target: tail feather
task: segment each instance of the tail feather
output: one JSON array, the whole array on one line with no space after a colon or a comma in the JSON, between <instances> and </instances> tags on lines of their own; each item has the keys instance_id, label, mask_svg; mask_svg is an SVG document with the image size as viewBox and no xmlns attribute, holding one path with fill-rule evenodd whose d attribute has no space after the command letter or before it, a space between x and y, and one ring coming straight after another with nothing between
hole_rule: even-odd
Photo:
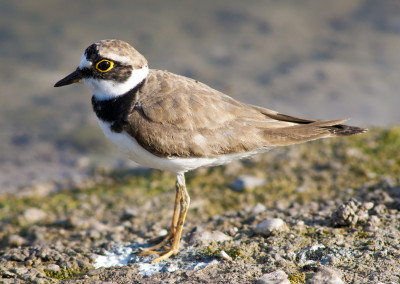
<instances>
[{"instance_id":1,"label":"tail feather","mask_svg":"<svg viewBox=\"0 0 400 284\"><path fill-rule=\"evenodd\" d=\"M352 126L340 124L339 124L337 125L336 125L324 127L322 128L326 128L332 135L337 136L348 136L363 133L367 131L368 129Z\"/></svg>"},{"instance_id":2,"label":"tail feather","mask_svg":"<svg viewBox=\"0 0 400 284\"><path fill-rule=\"evenodd\" d=\"M307 119L299 117L284 114L268 109L254 106L252 107L256 109L265 115L276 120L281 121L290 122L298 124L299 126L304 125L309 125L314 127L318 127L326 129L334 136L348 136L366 132L368 129L352 126L341 124L346 121L346 119L330 120L317 120Z\"/></svg>"}]
</instances>

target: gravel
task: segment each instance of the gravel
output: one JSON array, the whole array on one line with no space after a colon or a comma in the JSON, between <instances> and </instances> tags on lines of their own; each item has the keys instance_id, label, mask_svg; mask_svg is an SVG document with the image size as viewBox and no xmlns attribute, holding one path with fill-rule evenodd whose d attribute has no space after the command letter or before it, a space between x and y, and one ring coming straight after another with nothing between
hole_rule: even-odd
<instances>
[{"instance_id":1,"label":"gravel","mask_svg":"<svg viewBox=\"0 0 400 284\"><path fill-rule=\"evenodd\" d=\"M172 282L195 283L320 283L353 283L400 282L400 270L398 263L400 255L400 181L395 162L386 166L384 175L370 174L375 157L358 154L357 159L353 157L354 151L341 151L345 142L340 139L340 145L335 141L308 144L288 149L279 150L260 158L241 162L233 168L218 167L211 170L201 170L188 175L187 182L192 202L185 224L179 254L155 265L150 263L155 256L139 257L136 253L148 246L150 240L168 232L173 208L174 178L172 174L156 172L136 173L120 171L93 175L93 188L81 187L48 193L44 195L0 196L0 282L9 283L23 282L30 283L94 283L108 281L112 283L167 283ZM249 172L261 177L265 174L267 184L238 192L232 191L230 186L235 178ZM377 136L381 133L393 137L398 133L377 131L357 145L378 141ZM350 168L336 166L343 160ZM307 190L297 190L303 184L307 184ZM303 176L312 177L306 183ZM272 162L277 168L269 168ZM308 158L298 159L300 155ZM383 147L385 143L376 143Z\"/></svg>"}]
</instances>

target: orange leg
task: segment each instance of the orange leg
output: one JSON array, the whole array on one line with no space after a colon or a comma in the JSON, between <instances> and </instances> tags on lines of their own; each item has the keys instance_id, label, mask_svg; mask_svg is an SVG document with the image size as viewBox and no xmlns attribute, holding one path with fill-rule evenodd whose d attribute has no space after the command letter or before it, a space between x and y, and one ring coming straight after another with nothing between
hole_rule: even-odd
<instances>
[{"instance_id":1,"label":"orange leg","mask_svg":"<svg viewBox=\"0 0 400 284\"><path fill-rule=\"evenodd\" d=\"M173 215L172 219L171 226L169 233L162 239L160 243L157 244L146 249L139 253L141 256L153 254L159 254L160 252L156 250L163 248L166 244L167 244L169 240L173 239L175 235L176 228L178 221L180 206L181 192L178 188L178 186L176 186L176 193L174 207Z\"/></svg>"},{"instance_id":2,"label":"orange leg","mask_svg":"<svg viewBox=\"0 0 400 284\"><path fill-rule=\"evenodd\" d=\"M164 260L168 258L173 255L177 254L179 250L179 245L181 237L183 226L190 202L190 198L187 191L185 183L185 178L183 173L177 174L176 187L176 194L174 207L174 211L172 219L170 231L168 235L158 244L147 249L139 253L139 255L162 254L161 256L153 260L152 263ZM172 238L173 240L171 248L165 246ZM156 250L163 248L165 251L158 251Z\"/></svg>"},{"instance_id":3,"label":"orange leg","mask_svg":"<svg viewBox=\"0 0 400 284\"><path fill-rule=\"evenodd\" d=\"M189 206L190 202L190 198L186 188L185 182L185 178L183 173L179 173L181 174L177 174L177 181L176 185L177 189L177 195L179 191L181 196L180 201L180 208L176 226L175 233L172 244L171 248L162 252L163 254L159 257L151 261L151 263L154 263L168 259L169 257L177 254L179 250L179 245L182 233L184 223ZM175 216L175 211L174 214Z\"/></svg>"}]
</instances>

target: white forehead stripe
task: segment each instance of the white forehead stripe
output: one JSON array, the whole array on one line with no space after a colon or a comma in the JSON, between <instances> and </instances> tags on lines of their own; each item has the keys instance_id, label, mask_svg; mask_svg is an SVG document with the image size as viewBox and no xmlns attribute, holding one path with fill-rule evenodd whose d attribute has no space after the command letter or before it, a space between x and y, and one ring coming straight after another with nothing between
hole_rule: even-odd
<instances>
[{"instance_id":1,"label":"white forehead stripe","mask_svg":"<svg viewBox=\"0 0 400 284\"><path fill-rule=\"evenodd\" d=\"M131 59L127 57L123 56L121 56L114 54L100 54L100 56L111 60L117 62L119 62L123 64L129 64L131 61Z\"/></svg>"},{"instance_id":2,"label":"white forehead stripe","mask_svg":"<svg viewBox=\"0 0 400 284\"><path fill-rule=\"evenodd\" d=\"M89 68L92 64L91 62L87 60L86 56L86 52L84 52L81 58L81 60L78 68L81 69L85 68Z\"/></svg>"}]
</instances>

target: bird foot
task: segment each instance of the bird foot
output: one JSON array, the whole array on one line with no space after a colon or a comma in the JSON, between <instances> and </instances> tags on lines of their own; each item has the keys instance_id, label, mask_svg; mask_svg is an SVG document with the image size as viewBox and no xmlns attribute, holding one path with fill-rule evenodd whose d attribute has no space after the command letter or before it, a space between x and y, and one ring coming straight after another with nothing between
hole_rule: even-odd
<instances>
[{"instance_id":1,"label":"bird foot","mask_svg":"<svg viewBox=\"0 0 400 284\"><path fill-rule=\"evenodd\" d=\"M147 256L153 254L160 254L164 252L165 251L167 251L171 248L167 246L165 246L164 245L163 250L159 251L161 250L150 249L146 249L141 251L142 252L137 253L138 256ZM158 247L157 249L159 249Z\"/></svg>"},{"instance_id":2,"label":"bird foot","mask_svg":"<svg viewBox=\"0 0 400 284\"><path fill-rule=\"evenodd\" d=\"M146 256L154 254L156 254L161 255L150 262L154 263L165 260L172 256L177 254L179 251L179 242L173 242L171 247L167 246L166 244L170 241L174 239L175 235L176 234L170 233L169 234L165 236L163 240L159 243L151 247L145 249L137 254L137 255L142 256Z\"/></svg>"},{"instance_id":3,"label":"bird foot","mask_svg":"<svg viewBox=\"0 0 400 284\"><path fill-rule=\"evenodd\" d=\"M152 260L151 263L153 264L158 262L163 261L167 259L172 256L177 254L179 250L179 248L173 248L172 246L172 248L163 252L158 252L161 253L165 253L160 256Z\"/></svg>"},{"instance_id":4,"label":"bird foot","mask_svg":"<svg viewBox=\"0 0 400 284\"><path fill-rule=\"evenodd\" d=\"M140 256L145 256L153 254L160 254L170 249L171 248L165 245L170 241L170 240L174 238L174 234L170 232L170 233L163 238L162 241L155 245L142 250L142 251L137 254Z\"/></svg>"}]
</instances>

